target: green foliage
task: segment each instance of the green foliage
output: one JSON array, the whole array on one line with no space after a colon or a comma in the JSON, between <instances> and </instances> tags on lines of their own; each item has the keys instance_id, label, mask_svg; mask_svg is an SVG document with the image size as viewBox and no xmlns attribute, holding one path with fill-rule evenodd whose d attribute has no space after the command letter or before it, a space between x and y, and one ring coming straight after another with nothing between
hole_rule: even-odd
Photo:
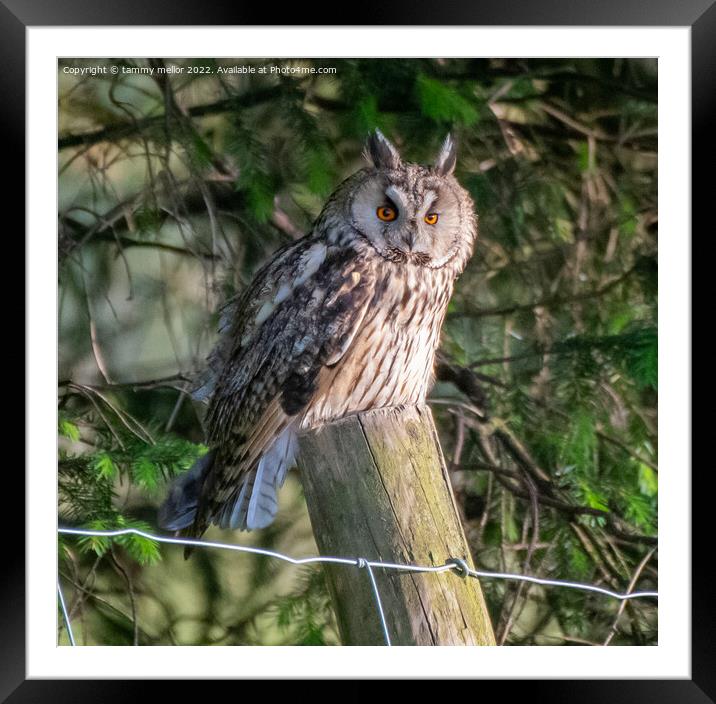
<instances>
[{"instance_id":1,"label":"green foliage","mask_svg":"<svg viewBox=\"0 0 716 704\"><path fill-rule=\"evenodd\" d=\"M658 379L658 341L655 327L635 331L632 335L633 344L627 351L621 361L627 374L631 377L640 389L649 388L656 390Z\"/></svg>"},{"instance_id":2,"label":"green foliage","mask_svg":"<svg viewBox=\"0 0 716 704\"><path fill-rule=\"evenodd\" d=\"M579 468L581 474L587 474L594 468L596 461L595 453L597 449L597 438L595 430L595 418L585 410L579 409L569 426L569 430L561 444L561 451L560 464Z\"/></svg>"},{"instance_id":3,"label":"green foliage","mask_svg":"<svg viewBox=\"0 0 716 704\"><path fill-rule=\"evenodd\" d=\"M133 221L138 235L151 237L156 234L157 230L161 227L162 220L161 213L157 210L150 203L146 203L138 209L134 215Z\"/></svg>"},{"instance_id":4,"label":"green foliage","mask_svg":"<svg viewBox=\"0 0 716 704\"><path fill-rule=\"evenodd\" d=\"M86 552L92 552L101 558L110 550L113 542L123 547L129 556L141 565L154 564L160 560L159 544L154 540L141 535L131 534L114 536L82 536L78 538L78 544L81 551ZM134 529L149 532L153 529L145 522L117 515L114 520L95 519L82 527L89 530L100 531L107 531L127 529Z\"/></svg>"},{"instance_id":5,"label":"green foliage","mask_svg":"<svg viewBox=\"0 0 716 704\"><path fill-rule=\"evenodd\" d=\"M421 112L425 116L439 123L455 123L469 127L477 122L479 115L478 111L471 101L454 88L440 81L421 74L418 78L416 85Z\"/></svg>"},{"instance_id":6,"label":"green foliage","mask_svg":"<svg viewBox=\"0 0 716 704\"><path fill-rule=\"evenodd\" d=\"M65 437L73 441L79 441L80 435L77 425L66 419L61 417L59 423L58 431L61 437Z\"/></svg>"},{"instance_id":7,"label":"green foliage","mask_svg":"<svg viewBox=\"0 0 716 704\"><path fill-rule=\"evenodd\" d=\"M123 482L144 492L153 492L168 479L188 469L208 448L170 435L154 435L151 442L141 438L125 429L95 426L95 446L77 453L61 449L59 459L59 500L60 518L92 530L111 530L130 528L151 532L153 528L144 521L124 515L117 502L119 490ZM97 536L81 537L78 542L83 552L91 551L102 557L114 541L123 547L131 558L142 564L153 564L160 559L158 544L142 536L129 535L112 538ZM79 439L78 424L92 424L93 417L85 415L73 422L62 416L59 422L59 433L74 440Z\"/></svg>"},{"instance_id":8,"label":"green foliage","mask_svg":"<svg viewBox=\"0 0 716 704\"><path fill-rule=\"evenodd\" d=\"M101 452L96 455L92 464L100 480L106 480L113 481L118 475L118 469L116 465L109 454L105 452Z\"/></svg>"},{"instance_id":9,"label":"green foliage","mask_svg":"<svg viewBox=\"0 0 716 704\"><path fill-rule=\"evenodd\" d=\"M374 129L382 127L380 114L377 99L375 95L369 95L358 100L354 109L355 131L360 134L368 133Z\"/></svg>"},{"instance_id":10,"label":"green foliage","mask_svg":"<svg viewBox=\"0 0 716 704\"><path fill-rule=\"evenodd\" d=\"M236 189L242 193L246 199L247 212L259 223L265 223L270 217L273 210L273 202L276 188L273 177L268 168L267 157L264 147L256 138L253 130L242 123L240 119L236 118L226 150L237 160L239 174L236 184Z\"/></svg>"},{"instance_id":11,"label":"green foliage","mask_svg":"<svg viewBox=\"0 0 716 704\"><path fill-rule=\"evenodd\" d=\"M584 335L575 336L556 344L551 350L561 355L571 355L575 372L584 377L592 377L595 366L622 372L640 389L649 388L656 390L658 378L658 340L656 326L634 323L620 334L597 337Z\"/></svg>"},{"instance_id":12,"label":"green foliage","mask_svg":"<svg viewBox=\"0 0 716 704\"><path fill-rule=\"evenodd\" d=\"M573 575L575 580L581 580L588 581L592 578L593 565L583 547L572 533L565 531L561 531L555 543L556 548L555 552L557 564L561 566L560 573L568 573Z\"/></svg>"},{"instance_id":13,"label":"green foliage","mask_svg":"<svg viewBox=\"0 0 716 704\"><path fill-rule=\"evenodd\" d=\"M639 463L638 476L640 492L649 498L656 497L658 490L658 479L656 473L652 468L643 463Z\"/></svg>"},{"instance_id":14,"label":"green foliage","mask_svg":"<svg viewBox=\"0 0 716 704\"><path fill-rule=\"evenodd\" d=\"M290 594L277 600L273 607L277 624L283 633L290 636L290 642L297 645L326 645L327 632L335 628L330 609L330 601L323 568L318 567L307 570L299 581L297 588Z\"/></svg>"}]
</instances>

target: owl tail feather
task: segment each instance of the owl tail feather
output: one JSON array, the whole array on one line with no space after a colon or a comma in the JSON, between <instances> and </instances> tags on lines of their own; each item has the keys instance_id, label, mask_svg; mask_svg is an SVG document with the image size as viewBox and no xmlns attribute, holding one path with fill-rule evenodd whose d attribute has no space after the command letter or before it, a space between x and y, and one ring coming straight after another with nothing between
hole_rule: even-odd
<instances>
[{"instance_id":1,"label":"owl tail feather","mask_svg":"<svg viewBox=\"0 0 716 704\"><path fill-rule=\"evenodd\" d=\"M225 529L252 530L265 528L273 522L278 508L277 492L283 484L288 470L294 465L297 446L297 439L294 429L288 426L260 458L255 468L245 473L232 497L228 500L211 521Z\"/></svg>"},{"instance_id":2,"label":"owl tail feather","mask_svg":"<svg viewBox=\"0 0 716 704\"><path fill-rule=\"evenodd\" d=\"M190 537L201 536L210 521L224 529L251 530L265 528L273 522L278 507L277 492L284 482L288 470L294 466L297 447L297 438L294 429L288 426L276 439L251 470L242 472L237 486L231 496L210 515L200 515L199 506L203 485L209 473L215 470L216 451L212 450L201 458L186 472L175 479L170 486L167 497L159 509L158 522L162 528ZM183 554L188 557L194 549L187 545Z\"/></svg>"},{"instance_id":3,"label":"owl tail feather","mask_svg":"<svg viewBox=\"0 0 716 704\"><path fill-rule=\"evenodd\" d=\"M176 478L170 486L168 494L158 511L158 524L164 529L170 531L179 531L187 528L193 524L195 520L200 496L204 480L214 463L216 451L212 450L197 460L190 469Z\"/></svg>"}]
</instances>

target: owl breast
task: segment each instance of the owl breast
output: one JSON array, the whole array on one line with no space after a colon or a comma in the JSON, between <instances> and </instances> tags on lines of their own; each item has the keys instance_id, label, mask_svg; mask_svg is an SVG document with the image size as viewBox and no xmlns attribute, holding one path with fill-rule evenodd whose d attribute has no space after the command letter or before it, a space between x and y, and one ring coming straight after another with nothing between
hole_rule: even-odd
<instances>
[{"instance_id":1,"label":"owl breast","mask_svg":"<svg viewBox=\"0 0 716 704\"><path fill-rule=\"evenodd\" d=\"M377 272L375 292L360 328L347 352L335 366L325 368L320 374L315 396L303 414L300 424L301 429L313 428L349 414L386 406L419 404L424 401L431 385L435 352L439 343L440 331L452 290L453 276L444 269L433 270L413 264L393 264L381 259L376 262Z\"/></svg>"}]
</instances>

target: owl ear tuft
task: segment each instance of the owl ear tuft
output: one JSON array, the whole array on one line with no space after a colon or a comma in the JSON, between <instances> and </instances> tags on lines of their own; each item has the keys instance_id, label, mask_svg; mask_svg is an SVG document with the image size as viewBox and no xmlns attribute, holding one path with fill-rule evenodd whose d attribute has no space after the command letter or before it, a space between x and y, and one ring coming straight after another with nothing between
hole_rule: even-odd
<instances>
[{"instance_id":1,"label":"owl ear tuft","mask_svg":"<svg viewBox=\"0 0 716 704\"><path fill-rule=\"evenodd\" d=\"M437 173L444 176L452 174L455 168L457 155L455 142L450 134L448 134L444 141L434 167Z\"/></svg>"},{"instance_id":2,"label":"owl ear tuft","mask_svg":"<svg viewBox=\"0 0 716 704\"><path fill-rule=\"evenodd\" d=\"M383 134L380 130L376 129L369 137L367 141L365 153L367 158L371 161L376 168L393 169L399 168L401 164L401 158L396 148Z\"/></svg>"}]
</instances>

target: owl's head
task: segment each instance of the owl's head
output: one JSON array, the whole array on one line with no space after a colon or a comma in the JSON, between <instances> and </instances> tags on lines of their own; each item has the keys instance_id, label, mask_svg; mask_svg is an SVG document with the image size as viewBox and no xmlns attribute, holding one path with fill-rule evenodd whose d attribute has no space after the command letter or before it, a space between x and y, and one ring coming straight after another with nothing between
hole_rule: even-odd
<instances>
[{"instance_id":1,"label":"owl's head","mask_svg":"<svg viewBox=\"0 0 716 704\"><path fill-rule=\"evenodd\" d=\"M471 253L476 233L476 219L473 203L468 193L457 181L453 175L456 163L456 146L449 134L445 140L433 164L426 166L402 161L398 149L377 129L368 140L365 153L372 166L356 174L348 191L344 204L353 229L363 236L380 255L396 263L407 262L435 269L451 264L458 272L462 271Z\"/></svg>"}]
</instances>

